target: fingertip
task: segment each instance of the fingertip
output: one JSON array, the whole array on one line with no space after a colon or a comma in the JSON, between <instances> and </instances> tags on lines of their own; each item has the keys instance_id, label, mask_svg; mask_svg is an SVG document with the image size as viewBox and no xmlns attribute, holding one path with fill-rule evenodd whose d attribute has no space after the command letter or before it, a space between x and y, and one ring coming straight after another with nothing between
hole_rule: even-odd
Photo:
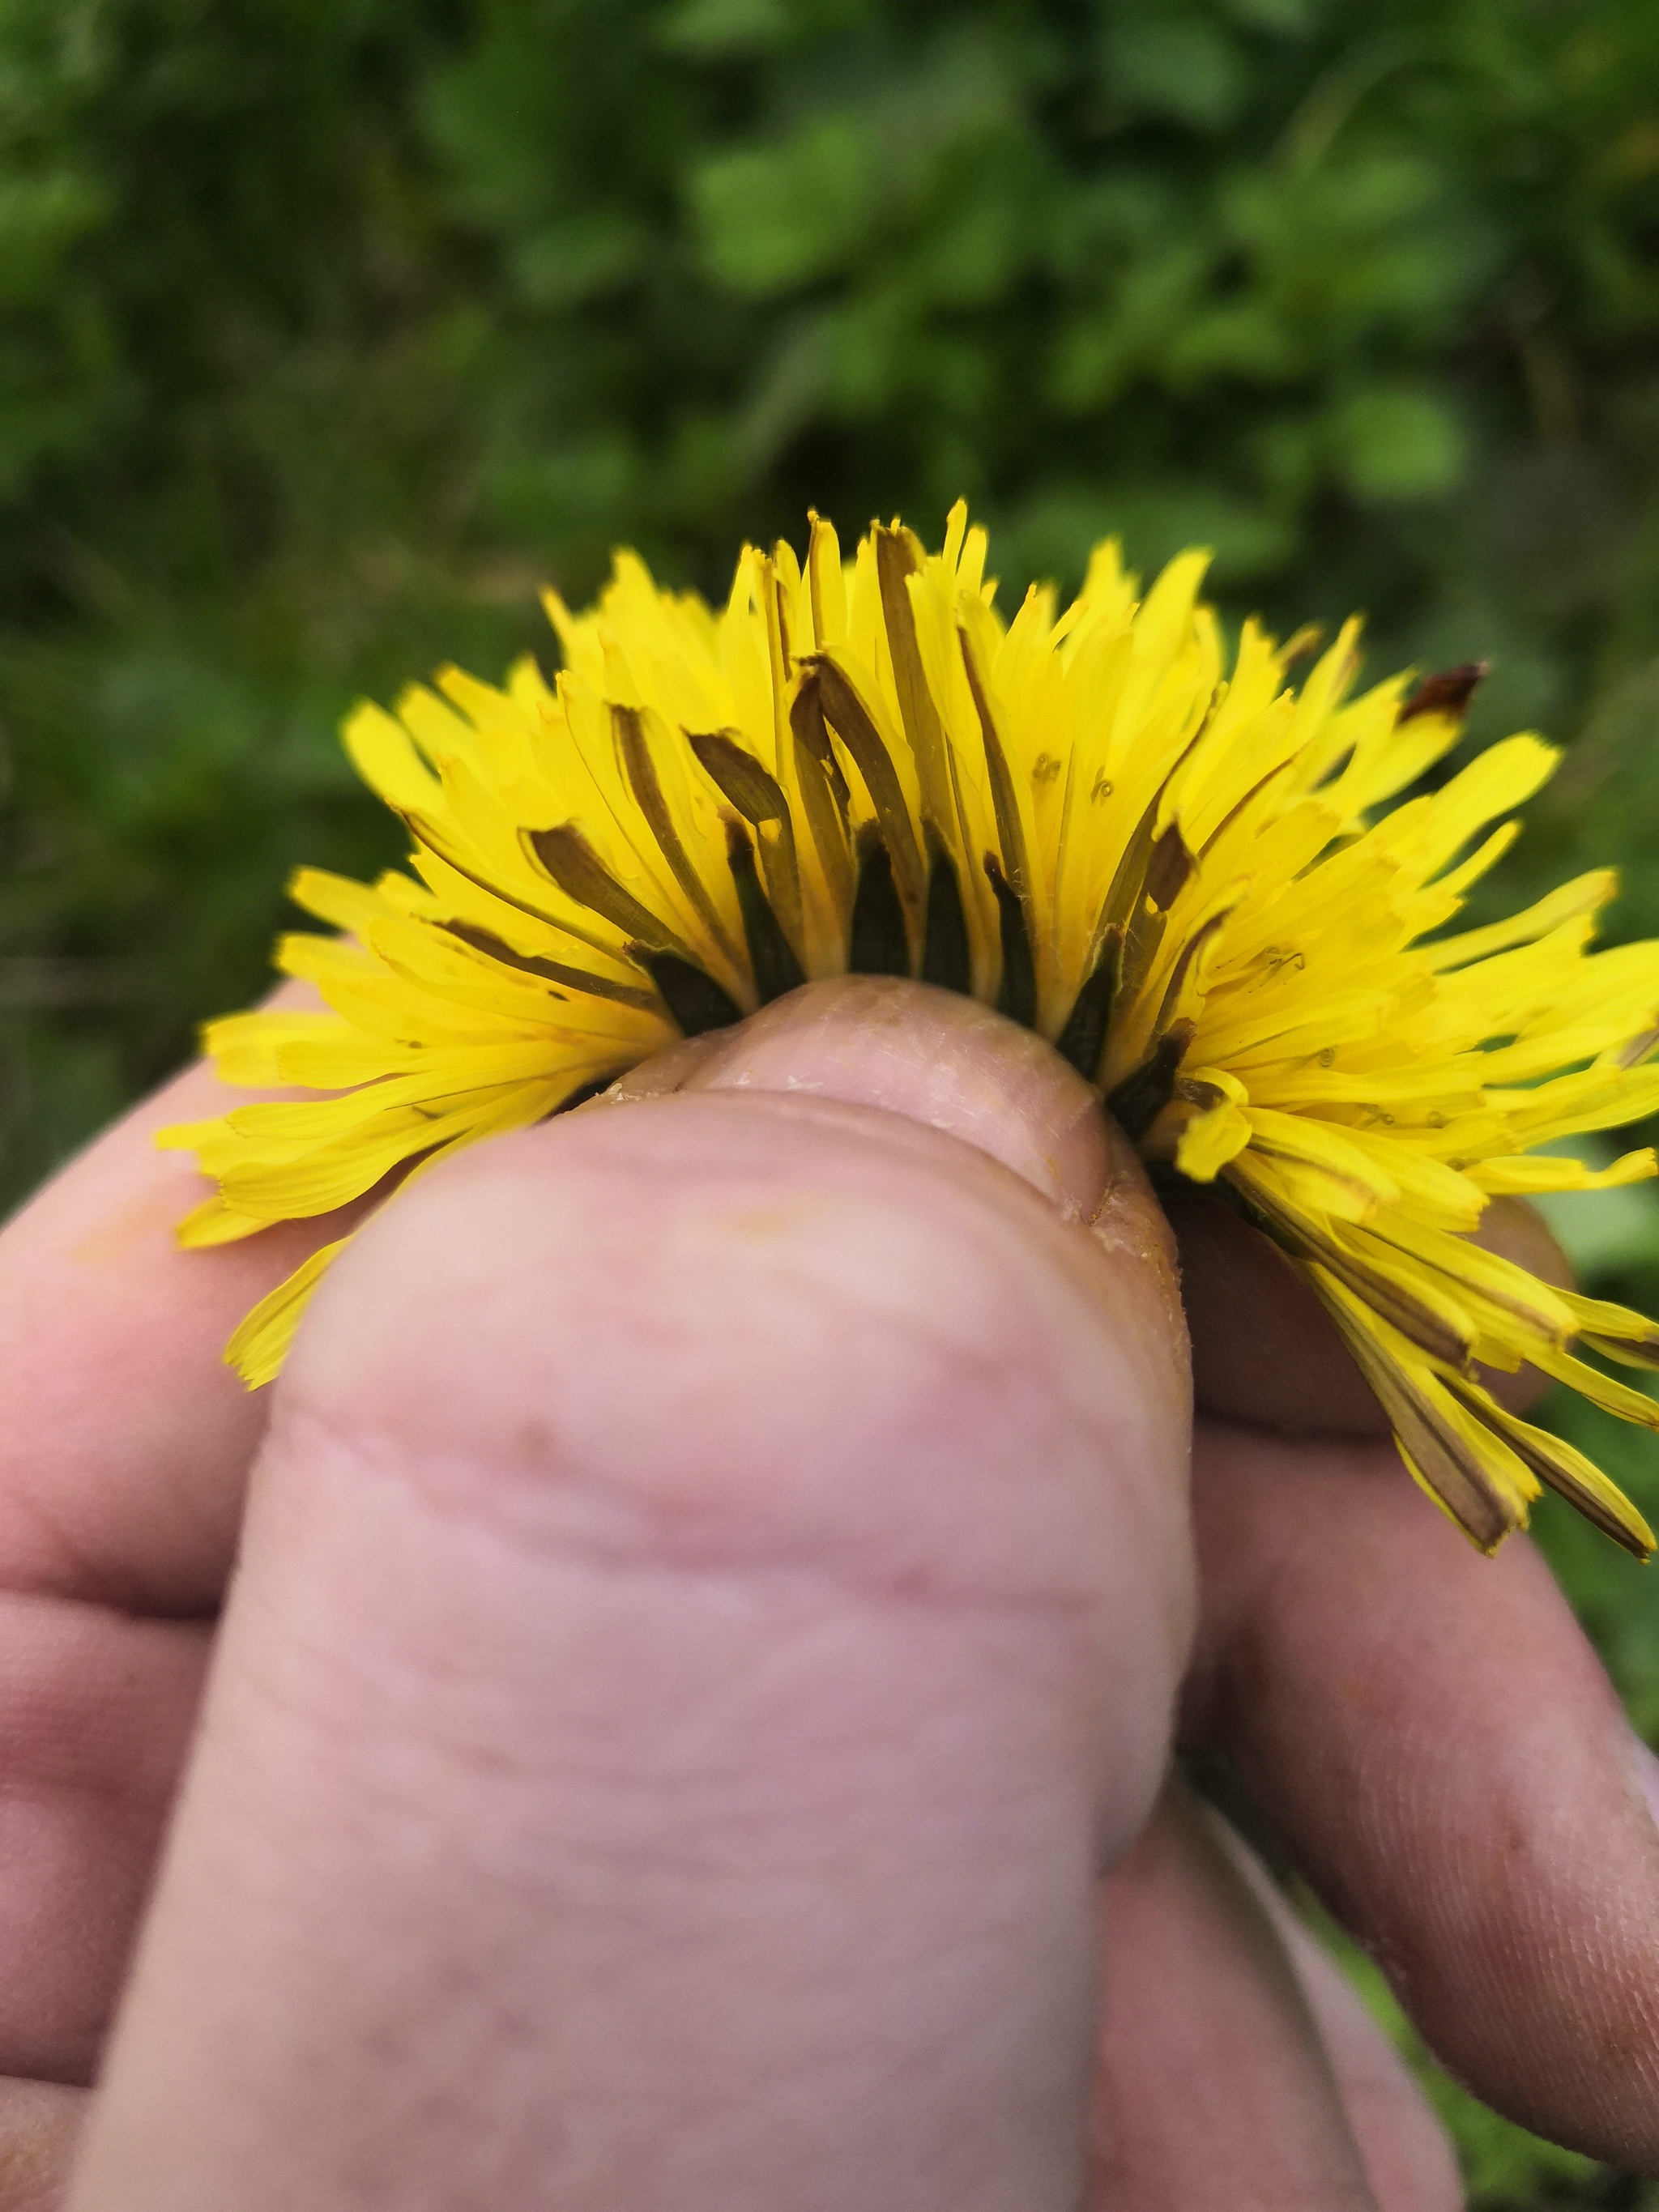
<instances>
[{"instance_id":1,"label":"fingertip","mask_svg":"<svg viewBox=\"0 0 1659 2212\"><path fill-rule=\"evenodd\" d=\"M1138 1159L1077 1073L1030 1033L963 997L894 979L860 977L802 988L732 1030L691 1041L642 1067L590 1108L450 1161L386 1209L331 1271L276 1401L379 1406L392 1426L502 1439L539 1434L540 1414L506 1415L501 1389L540 1403L551 1372L574 1369L559 1393L561 1420L653 1422L632 1463L666 1467L691 1415L677 1364L683 1322L654 1303L669 1276L704 1285L692 1335L707 1345L697 1413L733 1443L771 1422L796 1440L773 1455L803 1480L836 1438L846 1400L909 1359L907 1389L933 1372L917 1465L972 1465L970 1407L1018 1379L1022 1437L1001 1454L1040 1462L1047 1424L1093 1406L1115 1437L1108 1454L1124 1469L1155 1468L1148 1541L1161 1558L1184 1558L1184 1475L1190 1392L1171 1239ZM849 1529L861 1511L844 1480L838 1490ZM952 1480L942 1474L917 1495L945 1498ZM577 1353L599 1332L605 1351Z\"/></svg>"},{"instance_id":2,"label":"fingertip","mask_svg":"<svg viewBox=\"0 0 1659 2212\"><path fill-rule=\"evenodd\" d=\"M1053 1206L1063 1220L1088 1227L1112 1287L1115 1328L1144 1379L1160 1392L1171 1419L1184 1430L1191 1419L1191 1370L1174 1236L1135 1149L1077 1071L1030 1031L964 996L893 977L850 976L798 989L732 1030L686 1042L611 1087L606 1103L634 1103L677 1091L771 1095L800 1116L834 1104L860 1108L897 1122L955 1140L1003 1166Z\"/></svg>"},{"instance_id":3,"label":"fingertip","mask_svg":"<svg viewBox=\"0 0 1659 2212\"><path fill-rule=\"evenodd\" d=\"M801 1548L817 1558L885 1559L884 1570L1061 1599L1115 1579L1105 1547L1139 1559L1150 1638L1178 1668L1190 1616L1185 1528L1186 1407L1178 1358L1147 1359L1134 1294L1094 1241L980 1155L896 1115L821 1097L712 1091L654 1099L624 1115L574 1115L459 1158L386 1208L362 1232L321 1287L276 1395L276 1425L305 1418L374 1431L421 1454L430 1481L489 1474L488 1510L532 1522L554 1511L647 1523L669 1546ZM1100 1517L1103 1481L1110 1495L1111 1536Z\"/></svg>"}]
</instances>

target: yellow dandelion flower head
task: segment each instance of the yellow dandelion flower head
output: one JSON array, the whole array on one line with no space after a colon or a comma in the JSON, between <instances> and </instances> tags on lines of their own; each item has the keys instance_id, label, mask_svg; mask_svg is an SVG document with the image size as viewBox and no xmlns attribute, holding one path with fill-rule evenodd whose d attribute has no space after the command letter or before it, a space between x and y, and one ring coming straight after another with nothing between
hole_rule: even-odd
<instances>
[{"instance_id":1,"label":"yellow dandelion flower head","mask_svg":"<svg viewBox=\"0 0 1659 2212\"><path fill-rule=\"evenodd\" d=\"M344 731L357 769L409 828L410 865L368 887L306 869L291 894L338 934L286 938L277 964L316 986L328 1011L244 1012L208 1025L206 1048L231 1083L310 1086L328 1097L247 1105L161 1139L194 1152L219 1190L181 1225L185 1244L210 1245L330 1210L484 1137L540 1121L679 1037L723 1025L806 981L853 972L907 975L974 995L1040 1032L1093 1084L1150 1163L1221 1190L1284 1251L1324 1306L1382 1405L1411 1474L1483 1549L1522 1522L1541 1481L1643 1556L1654 1540L1638 1512L1582 1454L1499 1406L1476 1372L1531 1364L1625 1418L1659 1427L1659 1403L1573 1353L1659 1367L1659 1329L1637 1314L1553 1288L1468 1240L1491 1195L1602 1187L1655 1174L1650 1150L1599 1171L1536 1146L1659 1110L1659 944L1587 951L1613 875L1590 873L1507 921L1448 934L1471 884L1498 860L1557 755L1532 734L1500 742L1425 794L1401 798L1456 741L1474 670L1407 691L1400 678L1355 696L1357 622L1347 624L1296 691L1285 671L1310 647L1245 624L1231 657L1200 591L1206 556L1177 557L1144 596L1109 542L1069 606L1036 588L1006 625L984 571L988 541L958 504L935 555L900 524L871 529L847 565L830 524L812 516L805 570L789 546L744 550L724 609L665 591L626 552L591 612L546 598L565 665L552 685L526 659L497 690L450 667L386 712L361 706ZM226 1355L252 1385L272 1377L335 1245L326 1247L248 1316Z\"/></svg>"}]
</instances>

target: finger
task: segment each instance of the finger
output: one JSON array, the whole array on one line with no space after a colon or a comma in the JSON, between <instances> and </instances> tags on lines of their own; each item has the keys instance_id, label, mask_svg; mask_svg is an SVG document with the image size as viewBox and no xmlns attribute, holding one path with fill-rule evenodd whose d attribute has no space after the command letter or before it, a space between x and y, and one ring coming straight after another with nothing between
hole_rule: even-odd
<instances>
[{"instance_id":1,"label":"finger","mask_svg":"<svg viewBox=\"0 0 1659 2212\"><path fill-rule=\"evenodd\" d=\"M1191 2208L1320 2207L1320 2212L1377 2212L1316 2020L1276 1930L1184 1793L1172 1789L1142 1836L1101 1886L1101 1923L1105 1977L1096 2153L1089 2212L1191 2212ZM1443 2212L1443 2207L1405 2201L1388 2212Z\"/></svg>"},{"instance_id":2,"label":"finger","mask_svg":"<svg viewBox=\"0 0 1659 2212\"><path fill-rule=\"evenodd\" d=\"M1403 1482L1389 1448L1355 1442L1289 1448L1267 1436L1201 1426L1195 1445L1195 1506L1206 1603L1186 1714L1192 1739L1223 1742L1321 1896L1382 1963L1430 2045L1478 2095L1540 2133L1629 2168L1659 2168L1659 1832L1643 1791L1645 1753L1630 1733L1607 1680L1538 1555L1517 1538L1494 1560L1482 1559Z\"/></svg>"},{"instance_id":3,"label":"finger","mask_svg":"<svg viewBox=\"0 0 1659 2212\"><path fill-rule=\"evenodd\" d=\"M136 1620L102 1608L33 1596L0 1596L0 1855L6 1870L0 1893L0 2075L24 2074L58 2081L86 2082L95 2063L186 1748L207 1659L207 1631L198 1624Z\"/></svg>"},{"instance_id":4,"label":"finger","mask_svg":"<svg viewBox=\"0 0 1659 2212\"><path fill-rule=\"evenodd\" d=\"M1315 2020L1380 2212L1460 2212L1465 2200L1454 2149L1414 2077L1394 2045L1370 2014L1350 1981L1300 1920L1258 1859L1220 1814L1205 1808L1208 1830L1274 1929Z\"/></svg>"},{"instance_id":5,"label":"finger","mask_svg":"<svg viewBox=\"0 0 1659 2212\"><path fill-rule=\"evenodd\" d=\"M74 1367L2 1365L9 1419L0 1423L0 1520L15 1579L92 1590L137 1605L213 1601L225 1571L248 1458L266 1400L251 1398L222 1367L217 1352L242 1303L264 1285L247 1280L244 1262L275 1239L204 1254L177 1251L170 1225L197 1195L198 1180L149 1140L154 1126L222 1103L223 1088L198 1069L135 1114L72 1169L8 1232L11 1292L0 1324L49 1337L52 1310L87 1334L69 1341ZM70 1601L56 1612L33 1590L12 1601L3 1623L9 1689L0 1703L0 1828L8 1846L9 1880L0 1916L0 2066L74 2081L88 2080L104 2033L191 1723L206 1647L195 1631L153 1634L127 1615ZM973 1091L975 1053L1005 1073L1019 1068L1032 1130L1068 1127L1066 1206L1125 1181L1141 1190L1135 1163L1112 1146L1086 1088L1031 1039L964 1002L914 989L918 1019L942 1073L937 1097L915 1093L916 1112L994 1140L983 1100ZM874 1016L883 987L849 1005L842 1026L871 1020L861 1051L845 1056L842 1088L862 1079L901 1113L896 1025ZM138 1380L117 1393L115 1415L83 1376L94 1341L100 1365ZM634 1079L641 1086L677 1084L699 1048L687 1046ZM1062 1195L1033 1151L1029 1164L1049 1196ZM280 1273L298 1255L292 1249L259 1262Z\"/></svg>"},{"instance_id":6,"label":"finger","mask_svg":"<svg viewBox=\"0 0 1659 2212\"><path fill-rule=\"evenodd\" d=\"M1182 1288L1191 1338L1195 1396L1200 1411L1212 1417L1297 1435L1317 1433L1387 1436L1389 1424L1319 1302L1282 1253L1229 1206L1189 1185L1170 1182L1160 1189L1180 1249ZM1492 1199L1470 1241L1506 1256L1557 1286L1571 1286L1571 1269L1540 1217L1521 1200ZM1550 1386L1550 1379L1528 1366L1514 1376L1480 1369L1481 1382L1512 1410L1523 1411Z\"/></svg>"},{"instance_id":7,"label":"finger","mask_svg":"<svg viewBox=\"0 0 1659 2212\"><path fill-rule=\"evenodd\" d=\"M0 2080L0 2212L59 2212L85 2105L85 2092L33 2081Z\"/></svg>"},{"instance_id":8,"label":"finger","mask_svg":"<svg viewBox=\"0 0 1659 2212\"><path fill-rule=\"evenodd\" d=\"M7 1875L0 1896L0 2072L83 2083L97 2061L193 1723L208 1649L204 1626L134 1617L149 1612L188 1613L216 1601L229 1554L242 1480L264 1412L220 1364L219 1351L237 1310L297 1261L307 1231L274 1232L245 1245L199 1255L178 1252L171 1231L203 1190L199 1177L151 1142L156 1126L216 1110L229 1095L198 1069L143 1106L71 1166L0 1235L0 1840Z\"/></svg>"},{"instance_id":9,"label":"finger","mask_svg":"<svg viewBox=\"0 0 1659 2212\"><path fill-rule=\"evenodd\" d=\"M1138 1268L969 1145L868 1105L726 1090L577 1115L454 1162L376 1218L324 1287L278 1392L200 1742L71 2201L78 2211L353 2202L411 2211L464 2202L778 2212L846 2207L1027 2212L1076 2202L1093 2043L1093 1871L1140 1826L1157 1793L1188 1623L1182 1351L1145 1358Z\"/></svg>"},{"instance_id":10,"label":"finger","mask_svg":"<svg viewBox=\"0 0 1659 2212\"><path fill-rule=\"evenodd\" d=\"M205 1118L258 1094L232 1091L198 1066L145 1101L73 1162L0 1232L0 1589L69 1595L143 1612L185 1613L216 1605L231 1558L245 1474L264 1424L265 1407L222 1364L223 1346L241 1314L362 1209L270 1229L246 1241L206 1250L180 1251L173 1232L210 1188L182 1154L157 1151L154 1134L170 1122Z\"/></svg>"}]
</instances>

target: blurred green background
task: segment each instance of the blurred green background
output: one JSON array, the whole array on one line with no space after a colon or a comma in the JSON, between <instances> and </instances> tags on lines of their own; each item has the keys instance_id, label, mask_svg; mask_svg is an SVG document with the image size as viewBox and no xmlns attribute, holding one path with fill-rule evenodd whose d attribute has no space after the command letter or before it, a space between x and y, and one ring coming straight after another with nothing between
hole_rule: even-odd
<instances>
[{"instance_id":1,"label":"blurred green background","mask_svg":"<svg viewBox=\"0 0 1659 2212\"><path fill-rule=\"evenodd\" d=\"M1281 626L1368 611L1375 670L1491 657L1471 741L1535 725L1572 748L1502 886L1506 896L1607 858L1626 872L1616 933L1659 930L1659 15L1653 0L4 0L0 47L0 1197L13 1199L189 1047L192 1023L257 991L292 863L368 870L396 856L394 829L353 785L333 735L343 708L453 657L491 674L543 635L533 587L546 576L580 599L626 540L670 580L722 590L740 539L799 532L809 502L853 528L897 509L932 535L960 492L990 524L1006 599L1035 574L1076 581L1092 539L1117 530L1142 568L1202 540L1229 614L1262 609ZM1659 1735L1659 1585L1565 1516L1545 1511L1543 1535L1644 1729ZM1533 2145L1443 2087L1483 2205L1659 2205L1659 2194ZM1581 1202L1566 1231L1592 1284L1659 1310L1659 1200L1640 1189ZM1654 1511L1647 1442L1576 1407L1568 1419Z\"/></svg>"}]
</instances>

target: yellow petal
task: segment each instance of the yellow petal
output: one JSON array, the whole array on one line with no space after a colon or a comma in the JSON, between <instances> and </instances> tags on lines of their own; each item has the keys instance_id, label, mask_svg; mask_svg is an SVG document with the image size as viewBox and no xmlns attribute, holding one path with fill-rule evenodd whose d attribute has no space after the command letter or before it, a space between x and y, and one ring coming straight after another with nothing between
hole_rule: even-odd
<instances>
[{"instance_id":1,"label":"yellow petal","mask_svg":"<svg viewBox=\"0 0 1659 2212\"><path fill-rule=\"evenodd\" d=\"M274 1379L282 1366L313 1292L326 1269L349 1241L349 1237L322 1246L285 1280L258 1303L237 1328L225 1349L225 1363L234 1368L250 1389L259 1388Z\"/></svg>"}]
</instances>

